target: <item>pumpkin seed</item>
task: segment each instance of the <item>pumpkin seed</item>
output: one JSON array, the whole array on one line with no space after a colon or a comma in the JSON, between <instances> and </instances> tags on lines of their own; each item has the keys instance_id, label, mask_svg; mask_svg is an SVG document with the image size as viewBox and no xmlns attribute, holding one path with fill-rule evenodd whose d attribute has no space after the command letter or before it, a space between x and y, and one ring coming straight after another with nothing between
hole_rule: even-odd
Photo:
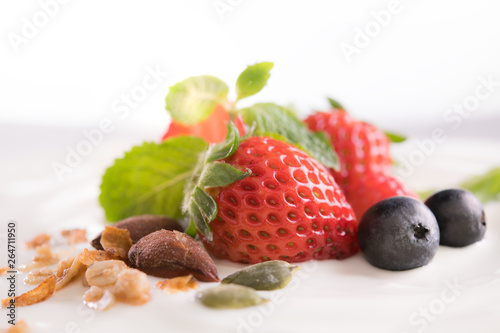
<instances>
[{"instance_id":1,"label":"pumpkin seed","mask_svg":"<svg viewBox=\"0 0 500 333\"><path fill-rule=\"evenodd\" d=\"M199 301L204 305L208 307L220 309L231 309L242 308L264 304L268 302L269 300L262 298L254 289L243 286L231 284L222 285L201 291L196 296Z\"/></svg>"},{"instance_id":2,"label":"pumpkin seed","mask_svg":"<svg viewBox=\"0 0 500 333\"><path fill-rule=\"evenodd\" d=\"M222 284L236 284L246 286L258 290L274 290L283 288L291 281L294 272L301 268L295 265L291 265L285 261L277 260L263 262L247 267L228 276L221 281Z\"/></svg>"}]
</instances>

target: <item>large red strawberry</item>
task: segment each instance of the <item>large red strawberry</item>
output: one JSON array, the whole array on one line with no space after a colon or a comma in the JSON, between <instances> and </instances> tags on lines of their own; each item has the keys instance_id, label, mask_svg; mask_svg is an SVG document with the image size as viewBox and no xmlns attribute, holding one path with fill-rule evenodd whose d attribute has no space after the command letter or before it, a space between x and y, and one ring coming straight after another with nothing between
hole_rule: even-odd
<instances>
[{"instance_id":1,"label":"large red strawberry","mask_svg":"<svg viewBox=\"0 0 500 333\"><path fill-rule=\"evenodd\" d=\"M310 259L345 258L357 252L358 248L356 237L357 225L352 209L330 173L318 162L302 151L287 143L266 137L251 137L239 145L234 154L222 161L240 170L250 170L250 176L223 187L213 188L206 190L218 205L217 217L210 224L214 240L210 242L201 234L202 240L209 251L218 258L225 258L237 262L253 263L277 259L292 262L304 261Z\"/></svg>"},{"instance_id":2,"label":"large red strawberry","mask_svg":"<svg viewBox=\"0 0 500 333\"><path fill-rule=\"evenodd\" d=\"M396 196L408 196L419 200L419 196L408 187L396 178L386 173L380 173L368 172L361 178L352 180L348 187L344 191L347 200L351 205L358 220L360 220L365 211L374 204L384 199Z\"/></svg>"},{"instance_id":3,"label":"large red strawberry","mask_svg":"<svg viewBox=\"0 0 500 333\"><path fill-rule=\"evenodd\" d=\"M191 125L185 125L180 123L173 119L171 122L167 131L162 138L162 142L172 137L183 135L192 135L203 138L205 140L210 143L217 143L223 141L226 136L227 130L227 125L230 119L230 116L228 112L221 104L217 104L212 113L208 117L208 118L198 123ZM241 116L237 116L234 121L235 124L241 134L245 133L243 120L242 120Z\"/></svg>"},{"instance_id":4,"label":"large red strawberry","mask_svg":"<svg viewBox=\"0 0 500 333\"><path fill-rule=\"evenodd\" d=\"M386 135L374 126L370 124L353 119L350 115L341 108L335 108L328 112L317 112L309 116L305 121L310 130L317 131L322 131L326 132L339 158L340 164L340 169L338 172L332 169L331 171L338 184L345 190L353 180L363 177L366 173L373 172L387 172L390 168L392 164L389 149L389 141Z\"/></svg>"}]
</instances>

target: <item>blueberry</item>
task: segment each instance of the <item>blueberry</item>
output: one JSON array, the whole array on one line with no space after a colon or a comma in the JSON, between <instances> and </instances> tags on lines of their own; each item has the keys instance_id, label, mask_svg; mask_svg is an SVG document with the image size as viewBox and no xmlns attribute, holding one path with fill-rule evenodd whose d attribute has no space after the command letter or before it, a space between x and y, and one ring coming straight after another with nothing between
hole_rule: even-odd
<instances>
[{"instance_id":1,"label":"blueberry","mask_svg":"<svg viewBox=\"0 0 500 333\"><path fill-rule=\"evenodd\" d=\"M438 249L440 236L438 224L433 214L421 201L408 197L399 196L383 200L375 204L365 212L359 224L358 237L359 244L364 256L368 262L377 267L384 269L396 271L407 270L423 266L430 262Z\"/></svg>"},{"instance_id":2,"label":"blueberry","mask_svg":"<svg viewBox=\"0 0 500 333\"><path fill-rule=\"evenodd\" d=\"M486 225L485 216L482 204L475 195L468 191L460 189L447 189L434 194L425 201L425 203L435 215L440 229L441 239L440 244L455 247L463 247L476 242L482 239L486 230Z\"/></svg>"}]
</instances>

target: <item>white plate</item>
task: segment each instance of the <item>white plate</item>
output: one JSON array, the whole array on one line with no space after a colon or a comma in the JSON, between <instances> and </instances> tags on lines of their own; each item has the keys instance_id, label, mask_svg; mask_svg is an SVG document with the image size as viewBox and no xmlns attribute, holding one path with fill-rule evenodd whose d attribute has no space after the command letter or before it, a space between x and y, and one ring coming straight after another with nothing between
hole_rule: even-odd
<instances>
[{"instance_id":1,"label":"white plate","mask_svg":"<svg viewBox=\"0 0 500 333\"><path fill-rule=\"evenodd\" d=\"M264 306L239 310L213 310L205 308L195 301L193 292L174 295L166 295L152 287L153 301L143 306L117 305L104 313L93 311L82 304L83 288L80 283L74 283L57 293L46 302L18 310L17 318L25 320L34 332L218 332L321 332L345 330L351 332L469 332L474 331L497 332L499 328L500 302L500 204L487 204L486 209L488 229L484 240L463 249L440 247L433 261L425 267L405 272L388 272L370 266L360 254L343 261L330 260L304 263L290 285L280 291L261 293L274 300ZM56 233L62 229L85 226L91 236L102 230L104 218L97 201L100 176L108 164L134 142L140 142L137 138L118 134L110 137L83 160L81 164L59 182L50 166L53 161L64 161L67 143L76 144L82 135L69 132L54 134L54 130L33 133L32 129L25 129L24 133L31 132L31 138L17 143L18 148L10 146L2 161L3 177L0 190L3 221L18 220L18 246L40 232ZM495 164L500 165L500 157L492 156L491 151L499 151L497 142L451 141L442 146L406 180L418 189L439 188L456 185L461 179L486 170ZM217 260L220 276L224 277L243 265ZM400 147L396 154L404 157L413 148L410 143ZM26 262L34 253L19 249L19 261ZM5 310L1 311L0 328L8 327ZM22 276L18 276L18 293L31 289L21 283ZM1 277L1 298L6 297L6 279ZM5 226L0 232L3 250L5 247ZM206 288L215 284L202 283L200 288ZM2 250L2 267L6 259ZM151 278L152 285L159 279Z\"/></svg>"}]
</instances>

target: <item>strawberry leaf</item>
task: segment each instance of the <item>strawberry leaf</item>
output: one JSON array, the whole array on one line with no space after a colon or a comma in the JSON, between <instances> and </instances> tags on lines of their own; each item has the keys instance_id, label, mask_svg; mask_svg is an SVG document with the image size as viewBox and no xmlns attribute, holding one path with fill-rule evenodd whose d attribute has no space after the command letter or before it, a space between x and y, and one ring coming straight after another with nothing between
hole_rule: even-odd
<instances>
[{"instance_id":1,"label":"strawberry leaf","mask_svg":"<svg viewBox=\"0 0 500 333\"><path fill-rule=\"evenodd\" d=\"M186 184L192 176L200 154L208 148L208 144L203 139L187 136L179 136L165 141L159 144L149 142L133 148L122 158L115 160L115 164L107 169L102 179L101 190L99 201L105 211L106 217L109 221L117 221L133 215L148 214L164 215L173 218L182 218L181 206L184 196L183 192Z\"/></svg>"},{"instance_id":2,"label":"strawberry leaf","mask_svg":"<svg viewBox=\"0 0 500 333\"><path fill-rule=\"evenodd\" d=\"M327 137L323 132L313 132L309 131L305 124L292 112L281 106L270 103L260 103L248 108L240 110L246 123L249 124L255 123L256 128L254 134L264 136L274 133L283 138L288 142L307 152L325 166L331 168L338 169L339 165L338 158Z\"/></svg>"},{"instance_id":3,"label":"strawberry leaf","mask_svg":"<svg viewBox=\"0 0 500 333\"><path fill-rule=\"evenodd\" d=\"M191 218L191 223L189 227L188 226L188 231L192 232L192 225L199 231L205 235L209 240L212 240L211 229L202 212L194 200L190 200L187 212Z\"/></svg>"},{"instance_id":4,"label":"strawberry leaf","mask_svg":"<svg viewBox=\"0 0 500 333\"><path fill-rule=\"evenodd\" d=\"M212 197L205 191L205 188L225 186L233 183L250 175L250 172L241 171L226 163L214 161L228 157L232 155L238 147L239 143L239 132L231 122L228 126L228 131L225 141L210 148L198 162L192 177L185 185L185 196L183 202L183 211L191 218L191 222L188 228L189 233L193 233L193 226L210 240L212 240L212 236L210 226L210 222L216 217L218 208L216 203Z\"/></svg>"},{"instance_id":5,"label":"strawberry leaf","mask_svg":"<svg viewBox=\"0 0 500 333\"><path fill-rule=\"evenodd\" d=\"M269 71L272 69L274 64L271 62L262 62L254 65L248 66L239 76L236 83L237 101L246 97L251 96L259 92L266 85L270 75Z\"/></svg>"},{"instance_id":6,"label":"strawberry leaf","mask_svg":"<svg viewBox=\"0 0 500 333\"><path fill-rule=\"evenodd\" d=\"M201 176L199 180L199 186L206 188L213 187L219 187L228 185L233 183L250 175L252 172L247 172L241 171L228 164L221 162L216 162L214 163L210 163L206 165Z\"/></svg>"},{"instance_id":7,"label":"strawberry leaf","mask_svg":"<svg viewBox=\"0 0 500 333\"><path fill-rule=\"evenodd\" d=\"M205 220L212 221L216 217L218 209L216 203L213 198L209 195L202 189L200 187L196 186L194 189L192 196L193 198L193 202L197 205L201 212Z\"/></svg>"},{"instance_id":8,"label":"strawberry leaf","mask_svg":"<svg viewBox=\"0 0 500 333\"><path fill-rule=\"evenodd\" d=\"M188 225L185 231L184 232L188 235L194 238L196 237L197 233L197 228L193 221L193 219L189 219L188 221ZM210 232L210 230L207 231Z\"/></svg>"},{"instance_id":9,"label":"strawberry leaf","mask_svg":"<svg viewBox=\"0 0 500 333\"><path fill-rule=\"evenodd\" d=\"M466 189L472 192L484 203L500 199L500 167L497 167L482 175L474 177L464 182L461 186Z\"/></svg>"},{"instance_id":10,"label":"strawberry leaf","mask_svg":"<svg viewBox=\"0 0 500 333\"><path fill-rule=\"evenodd\" d=\"M228 94L228 86L222 81L214 76L201 76L191 77L170 87L166 100L166 108L173 119L180 123L188 125L198 123L206 119L213 111L216 105L225 102Z\"/></svg>"},{"instance_id":11,"label":"strawberry leaf","mask_svg":"<svg viewBox=\"0 0 500 333\"><path fill-rule=\"evenodd\" d=\"M207 162L212 162L218 160L223 159L233 154L237 148L239 144L239 138L238 131L233 123L229 121L228 126L227 133L225 141L214 146L210 148L207 158Z\"/></svg>"},{"instance_id":12,"label":"strawberry leaf","mask_svg":"<svg viewBox=\"0 0 500 333\"><path fill-rule=\"evenodd\" d=\"M391 132L385 131L385 134L391 142L396 143L400 143L406 141L407 138L399 134Z\"/></svg>"}]
</instances>

